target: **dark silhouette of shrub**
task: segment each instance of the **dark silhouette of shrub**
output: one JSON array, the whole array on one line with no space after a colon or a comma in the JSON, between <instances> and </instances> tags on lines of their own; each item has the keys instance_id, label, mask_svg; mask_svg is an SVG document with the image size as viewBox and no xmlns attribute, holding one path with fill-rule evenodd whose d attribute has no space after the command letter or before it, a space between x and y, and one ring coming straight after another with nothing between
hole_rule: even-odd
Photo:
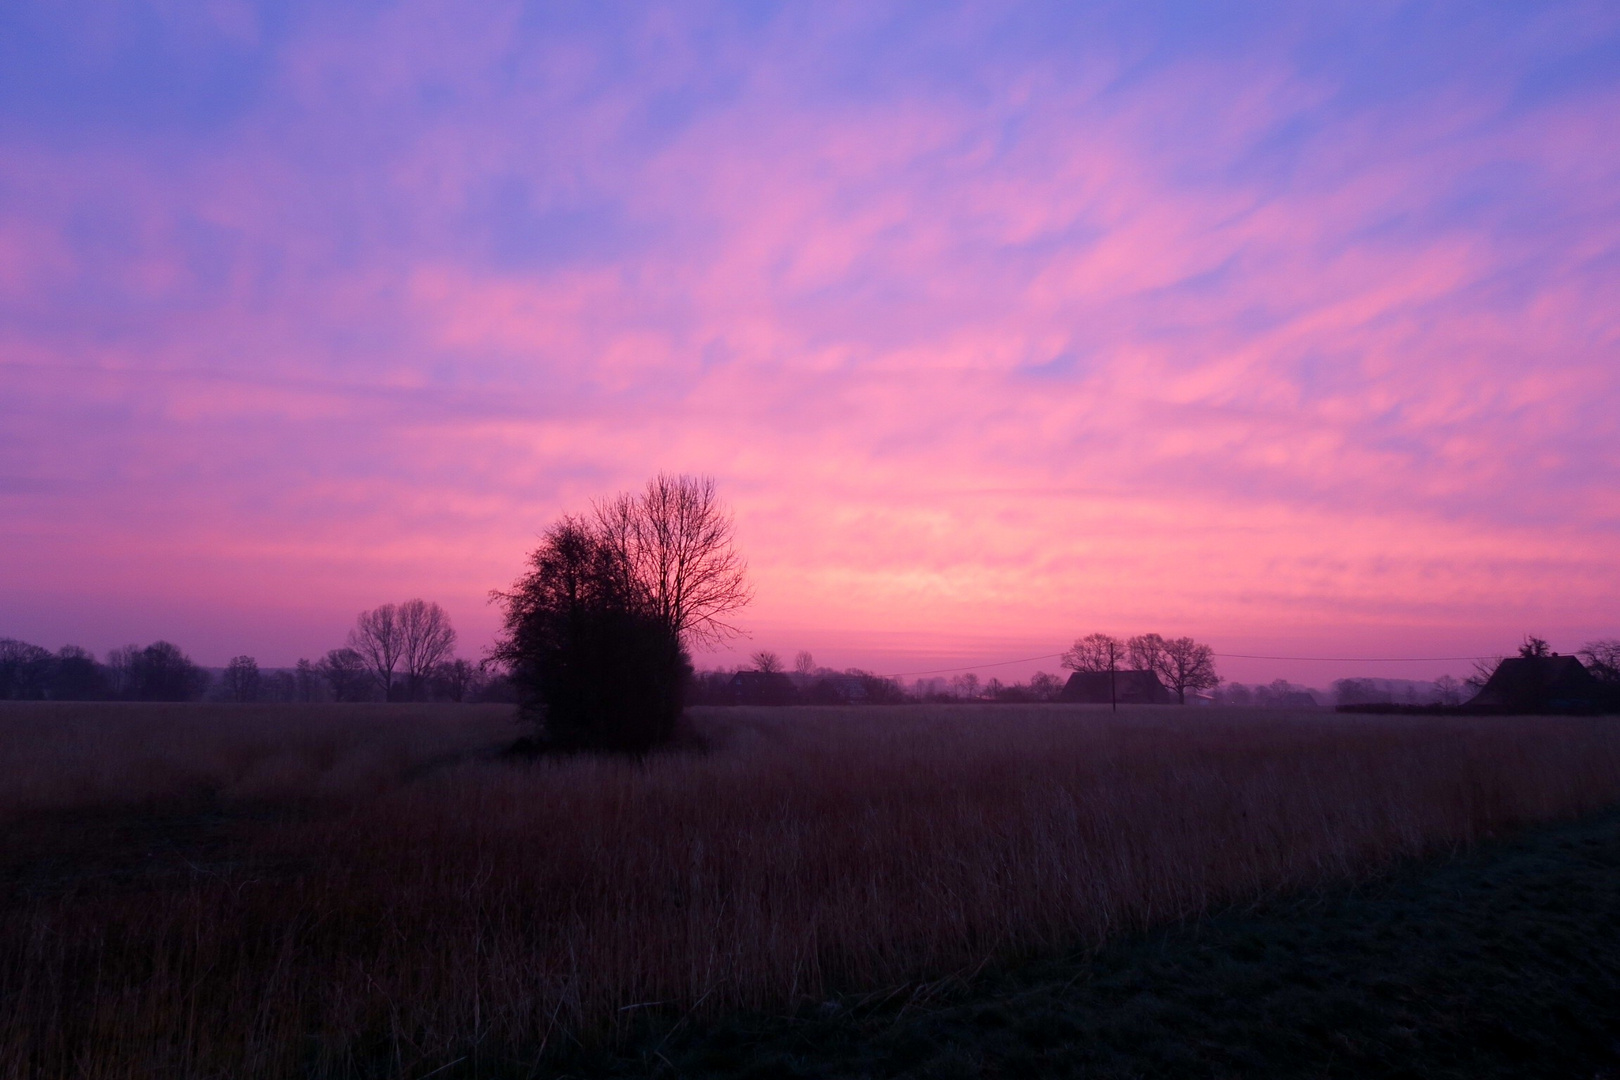
<instances>
[{"instance_id":1,"label":"dark silhouette of shrub","mask_svg":"<svg viewBox=\"0 0 1620 1080\"><path fill-rule=\"evenodd\" d=\"M596 749L640 755L672 738L682 710L691 666L677 631L661 616L653 597L619 550L581 519L567 518L551 529L530 559L531 568L508 593L494 594L506 607L504 632L492 655L509 669L522 713L539 726L544 747L560 750Z\"/></svg>"}]
</instances>

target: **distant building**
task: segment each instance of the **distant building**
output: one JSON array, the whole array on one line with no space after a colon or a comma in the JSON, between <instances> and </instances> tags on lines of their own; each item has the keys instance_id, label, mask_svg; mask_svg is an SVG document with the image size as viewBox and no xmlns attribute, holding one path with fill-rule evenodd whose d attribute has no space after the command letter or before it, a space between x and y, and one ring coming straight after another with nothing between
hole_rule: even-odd
<instances>
[{"instance_id":1,"label":"distant building","mask_svg":"<svg viewBox=\"0 0 1620 1080\"><path fill-rule=\"evenodd\" d=\"M868 678L862 676L844 674L825 676L815 680L805 692L808 700L816 704L866 704L869 698Z\"/></svg>"},{"instance_id":2,"label":"distant building","mask_svg":"<svg viewBox=\"0 0 1620 1080\"><path fill-rule=\"evenodd\" d=\"M729 682L728 687L733 703L741 705L783 705L791 703L797 697L797 689L787 675L777 672L750 671L737 671Z\"/></svg>"},{"instance_id":3,"label":"distant building","mask_svg":"<svg viewBox=\"0 0 1620 1080\"><path fill-rule=\"evenodd\" d=\"M1539 657L1514 657L1502 660L1478 694L1465 705L1466 709L1494 712L1517 713L1598 711L1613 704L1608 689L1593 676L1575 656L1553 654Z\"/></svg>"},{"instance_id":4,"label":"distant building","mask_svg":"<svg viewBox=\"0 0 1620 1080\"><path fill-rule=\"evenodd\" d=\"M1118 670L1113 672L1076 671L1071 676L1059 696L1059 701L1073 703L1104 704L1116 701L1120 704L1169 704L1174 702L1174 696L1163 686L1156 673L1150 670Z\"/></svg>"}]
</instances>

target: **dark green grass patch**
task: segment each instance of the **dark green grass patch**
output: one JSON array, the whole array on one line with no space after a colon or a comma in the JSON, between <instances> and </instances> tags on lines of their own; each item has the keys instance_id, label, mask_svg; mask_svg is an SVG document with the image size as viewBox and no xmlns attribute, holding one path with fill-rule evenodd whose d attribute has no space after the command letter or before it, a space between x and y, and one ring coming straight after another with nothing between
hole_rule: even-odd
<instances>
[{"instance_id":1,"label":"dark green grass patch","mask_svg":"<svg viewBox=\"0 0 1620 1080\"><path fill-rule=\"evenodd\" d=\"M700 1027L653 1028L626 1053L553 1060L553 1075L708 1077L1457 1077L1543 1077L1620 1078L1620 813L1543 830L1353 888L1289 897L1117 943L1092 954L1037 961L945 985L824 1003L793 1017L742 1017Z\"/></svg>"}]
</instances>

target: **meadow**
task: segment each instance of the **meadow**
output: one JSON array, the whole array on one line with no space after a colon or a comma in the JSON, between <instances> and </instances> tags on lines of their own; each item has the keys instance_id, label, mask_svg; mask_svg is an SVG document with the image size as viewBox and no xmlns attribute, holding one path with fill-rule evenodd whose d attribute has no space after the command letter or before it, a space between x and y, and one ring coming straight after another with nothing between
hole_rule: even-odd
<instances>
[{"instance_id":1,"label":"meadow","mask_svg":"<svg viewBox=\"0 0 1620 1080\"><path fill-rule=\"evenodd\" d=\"M513 762L497 752L520 733L505 706L0 704L0 1077L400 1077L545 1073L552 1055L629 1038L650 1023L789 1011L834 997L905 995L1011 961L1089 947L1221 907L1375 875L1403 861L1458 850L1527 824L1572 818L1620 803L1620 726L1609 719L1388 717L1266 710L987 705L693 710L683 746L640 762L586 757Z\"/></svg>"}]
</instances>

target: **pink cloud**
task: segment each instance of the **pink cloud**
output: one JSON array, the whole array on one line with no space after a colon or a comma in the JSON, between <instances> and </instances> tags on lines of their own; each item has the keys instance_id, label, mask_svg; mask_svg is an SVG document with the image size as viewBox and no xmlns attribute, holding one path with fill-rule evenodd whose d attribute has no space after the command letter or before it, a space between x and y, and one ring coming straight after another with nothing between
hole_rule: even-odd
<instances>
[{"instance_id":1,"label":"pink cloud","mask_svg":"<svg viewBox=\"0 0 1620 1080\"><path fill-rule=\"evenodd\" d=\"M1613 632L1617 374L1615 151L1592 139L1616 104L1607 88L1504 115L1504 99L1458 87L1429 97L1343 106L1332 78L1297 71L1270 45L1238 60L1193 57L1121 86L1135 58L1103 49L1072 79L1046 60L974 97L919 90L858 102L809 96L795 54L713 46L736 85L651 139L636 135L649 102L702 80L706 51L654 17L629 47L658 57L645 74L613 78L587 41L521 45L514 15L469 28L449 10L406 8L378 23L330 25L294 43L269 84L278 106L257 122L164 156L124 144L6 156L0 180L32 201L0 219L0 291L35 315L3 331L16 481L3 489L18 634L77 636L98 647L169 632L143 606L210 636L189 646L211 661L248 648L276 664L333 645L358 607L420 593L449 603L472 645L493 631L483 593L506 583L546 522L661 469L714 472L734 505L759 592L746 623L788 650L796 634L842 662L927 667L930 657L994 660L1095 629L1162 629L1266 649L1471 651L1536 628L1573 637ZM504 183L522 206L563 206L566 243L499 255L523 215L478 209ZM109 254L72 227L89 205L122 224L127 252ZM48 612L56 596L78 613L100 597L120 629L74 629ZM1294 125L1308 129L1290 154L1260 160ZM436 87L449 105L415 103Z\"/></svg>"}]
</instances>

